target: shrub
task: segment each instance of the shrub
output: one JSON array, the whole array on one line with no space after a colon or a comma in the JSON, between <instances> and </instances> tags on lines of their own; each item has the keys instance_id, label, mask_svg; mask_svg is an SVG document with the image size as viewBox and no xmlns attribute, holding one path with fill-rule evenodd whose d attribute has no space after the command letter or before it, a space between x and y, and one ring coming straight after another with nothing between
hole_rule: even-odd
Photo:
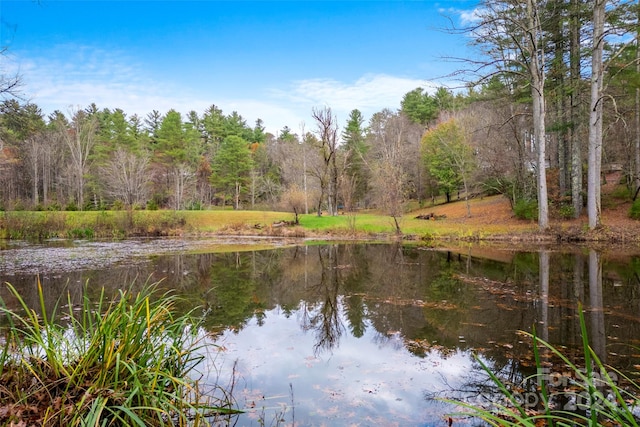
<instances>
[{"instance_id":1,"label":"shrub","mask_svg":"<svg viewBox=\"0 0 640 427\"><path fill-rule=\"evenodd\" d=\"M575 214L575 210L573 206L569 204L565 203L562 203L558 208L558 215L562 218L568 219L573 218Z\"/></svg>"},{"instance_id":2,"label":"shrub","mask_svg":"<svg viewBox=\"0 0 640 427\"><path fill-rule=\"evenodd\" d=\"M118 210L116 211L124 210L125 206L123 202L120 200L115 200L112 205L112 210Z\"/></svg>"},{"instance_id":3,"label":"shrub","mask_svg":"<svg viewBox=\"0 0 640 427\"><path fill-rule=\"evenodd\" d=\"M640 219L640 198L634 201L629 211L629 217L633 219Z\"/></svg>"},{"instance_id":4,"label":"shrub","mask_svg":"<svg viewBox=\"0 0 640 427\"><path fill-rule=\"evenodd\" d=\"M615 199L623 200L627 200L631 199L632 196L631 191L626 185L617 185L611 193L611 197Z\"/></svg>"},{"instance_id":5,"label":"shrub","mask_svg":"<svg viewBox=\"0 0 640 427\"><path fill-rule=\"evenodd\" d=\"M9 212L4 215L4 237L12 239L41 240L56 237L65 230L65 214L52 212Z\"/></svg>"},{"instance_id":6,"label":"shrub","mask_svg":"<svg viewBox=\"0 0 640 427\"><path fill-rule=\"evenodd\" d=\"M158 210L159 206L156 200L152 199L147 202L146 207L147 210Z\"/></svg>"},{"instance_id":7,"label":"shrub","mask_svg":"<svg viewBox=\"0 0 640 427\"><path fill-rule=\"evenodd\" d=\"M13 205L13 210L16 211L23 211L27 210L25 205L23 201L21 200L16 200Z\"/></svg>"},{"instance_id":8,"label":"shrub","mask_svg":"<svg viewBox=\"0 0 640 427\"><path fill-rule=\"evenodd\" d=\"M515 202L513 210L516 217L522 219L535 220L538 215L538 209L537 202L533 200L526 200L522 199Z\"/></svg>"},{"instance_id":9,"label":"shrub","mask_svg":"<svg viewBox=\"0 0 640 427\"><path fill-rule=\"evenodd\" d=\"M95 234L93 229L88 227L85 228L75 228L71 230L67 233L69 238L82 239L86 238L87 239L93 239Z\"/></svg>"},{"instance_id":10,"label":"shrub","mask_svg":"<svg viewBox=\"0 0 640 427\"><path fill-rule=\"evenodd\" d=\"M197 201L192 201L186 205L185 210L203 210L203 207L201 202Z\"/></svg>"},{"instance_id":11,"label":"shrub","mask_svg":"<svg viewBox=\"0 0 640 427\"><path fill-rule=\"evenodd\" d=\"M50 203L47 208L48 211L61 211L62 209L61 205L59 203L55 202L51 203Z\"/></svg>"}]
</instances>

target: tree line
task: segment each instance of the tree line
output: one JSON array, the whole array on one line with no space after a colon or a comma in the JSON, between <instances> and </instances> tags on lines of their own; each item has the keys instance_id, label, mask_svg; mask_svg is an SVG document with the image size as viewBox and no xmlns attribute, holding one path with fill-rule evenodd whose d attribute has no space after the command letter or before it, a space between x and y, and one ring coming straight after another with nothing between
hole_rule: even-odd
<instances>
[{"instance_id":1,"label":"tree line","mask_svg":"<svg viewBox=\"0 0 640 427\"><path fill-rule=\"evenodd\" d=\"M640 6L635 1L575 0L483 0L469 26L460 29L476 48L476 59L464 58L460 73L465 83L464 90L454 91L442 87L430 93L420 87L403 95L399 109L384 109L367 118L355 107L342 125L329 107L315 108L310 112L310 125L300 124L297 130L286 126L274 135L267 132L260 118L251 127L238 112L226 114L214 104L201 114L193 110L184 115L174 110L163 113L155 110L142 117L93 105L44 117L38 106L9 95L0 106L0 209L68 209L147 208L196 209L229 205L236 209L283 209L297 213L337 214L342 209L378 208L396 220L396 229L409 201L423 205L442 195L446 201L460 197L469 198L482 193L500 193L509 197L516 212L537 217L541 229L548 227L549 216L579 216L586 206L591 228L599 226L602 166L622 169L628 197L635 200L640 190ZM15 79L2 79L0 93L14 95Z\"/></svg>"}]
</instances>

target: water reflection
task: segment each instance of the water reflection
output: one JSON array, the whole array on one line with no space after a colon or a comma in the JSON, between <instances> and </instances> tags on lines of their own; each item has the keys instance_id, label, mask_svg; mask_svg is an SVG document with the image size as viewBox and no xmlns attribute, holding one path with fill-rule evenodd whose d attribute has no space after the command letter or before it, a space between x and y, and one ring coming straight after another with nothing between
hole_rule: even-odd
<instances>
[{"instance_id":1,"label":"water reflection","mask_svg":"<svg viewBox=\"0 0 640 427\"><path fill-rule=\"evenodd\" d=\"M602 280L602 266L600 254L593 250L589 250L589 295L590 311L589 315L590 319L590 334L589 341L596 354L603 363L608 363L604 313L603 291Z\"/></svg>"},{"instance_id":2,"label":"water reflection","mask_svg":"<svg viewBox=\"0 0 640 427\"><path fill-rule=\"evenodd\" d=\"M639 345L640 329L640 259L637 255L616 258L591 251L560 252L558 247L527 253L469 246L463 250L439 251L393 245L356 244L332 244L260 251L150 257L133 265L120 263L103 270L58 272L52 262L40 273L49 310L61 295L70 295L72 304L78 304L83 295L96 296L103 285L111 295L134 282L134 289L147 281L162 280L161 287L179 292L184 310L200 307L206 329L228 350L215 358L216 374L237 360L242 384L241 391L246 407L274 407L271 397L291 407L289 384L293 386L297 420L305 425L321 425L329 417L333 426L372 416L380 424L416 425L440 418L448 409L427 400L423 396L445 396L452 392L480 393L487 385L470 353L476 352L495 370L515 382L535 372L530 342L516 332L536 330L540 337L556 345L565 346L571 357L579 358L581 341L577 310L580 302L586 310L591 344L601 359L622 370L633 370L639 359L626 344ZM39 309L35 276L0 277L14 284L34 309ZM1 296L12 306L11 298L3 288ZM249 414L242 425L256 421Z\"/></svg>"}]
</instances>

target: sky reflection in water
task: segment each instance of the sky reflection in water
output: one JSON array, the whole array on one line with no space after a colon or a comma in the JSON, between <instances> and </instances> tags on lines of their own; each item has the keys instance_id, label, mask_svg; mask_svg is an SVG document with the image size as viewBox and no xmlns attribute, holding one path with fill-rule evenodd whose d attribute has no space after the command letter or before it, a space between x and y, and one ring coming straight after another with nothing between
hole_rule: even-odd
<instances>
[{"instance_id":1,"label":"sky reflection in water","mask_svg":"<svg viewBox=\"0 0 640 427\"><path fill-rule=\"evenodd\" d=\"M346 425L444 425L442 417L449 409L445 404L425 399L427 395L438 394L452 386L462 385L462 381L472 368L470 351L453 350L445 359L435 351L422 358L408 352L398 334L382 335L369 326L360 339L348 333L343 334L333 350L316 352L314 331L303 331L301 326L302 308L288 316L277 308L267 312L260 325L255 317L239 332L226 331L217 342L225 348L221 357L214 362L223 369L222 379L230 374L234 361L238 361L236 369L238 404L251 412L241 418L239 425L256 424L265 408L267 424L279 412L287 408L285 418L289 423L294 415L297 425ZM290 412L293 404L295 413Z\"/></svg>"}]
</instances>

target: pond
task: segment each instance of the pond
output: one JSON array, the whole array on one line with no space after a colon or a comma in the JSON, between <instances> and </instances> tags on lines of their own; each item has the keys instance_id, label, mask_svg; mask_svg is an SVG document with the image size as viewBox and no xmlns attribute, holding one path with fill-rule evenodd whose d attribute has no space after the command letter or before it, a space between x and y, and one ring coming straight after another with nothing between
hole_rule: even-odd
<instances>
[{"instance_id":1,"label":"pond","mask_svg":"<svg viewBox=\"0 0 640 427\"><path fill-rule=\"evenodd\" d=\"M210 242L181 240L135 240L120 242L55 241L40 245L12 244L0 249L0 281L13 283L31 306L37 309L37 276L43 284L48 309L52 309L61 295L76 305L85 293L96 297L104 285L108 293L160 279L162 288L175 289L183 298L184 311L197 307L212 343L201 371L203 385L232 385L237 405L247 413L231 421L234 425L375 426L410 426L447 425L447 415L456 410L439 398L462 398L473 401L486 391L486 378L474 354L493 370L513 379L536 374L530 339L519 332L536 330L537 335L562 348L571 357L579 361L581 348L579 305L583 307L591 345L604 362L624 372L638 372L640 364L640 253L617 251L601 252L580 248L548 247L529 252L483 246L446 250L388 244L322 244L251 251L246 242L234 242L238 250L220 253ZM457 416L453 425L473 424L475 420ZM15 303L3 286L0 294L10 307Z\"/></svg>"}]
</instances>

